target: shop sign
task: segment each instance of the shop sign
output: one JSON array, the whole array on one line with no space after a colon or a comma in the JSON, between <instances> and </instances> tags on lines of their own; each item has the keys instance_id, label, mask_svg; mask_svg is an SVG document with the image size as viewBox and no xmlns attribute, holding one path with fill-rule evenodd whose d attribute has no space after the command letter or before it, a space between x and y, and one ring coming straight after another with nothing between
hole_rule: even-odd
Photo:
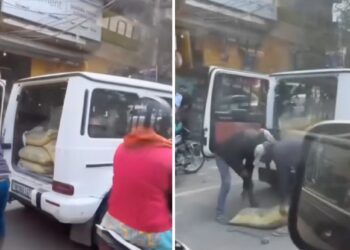
<instances>
[{"instance_id":1,"label":"shop sign","mask_svg":"<svg viewBox=\"0 0 350 250\"><path fill-rule=\"evenodd\" d=\"M102 40L108 43L117 45L127 49L137 50L139 46L141 33L141 28L136 23L129 20L125 17L116 15L116 14L110 12L106 12L107 16L103 18L102 27Z\"/></svg>"},{"instance_id":2,"label":"shop sign","mask_svg":"<svg viewBox=\"0 0 350 250\"><path fill-rule=\"evenodd\" d=\"M38 24L38 28L37 32L41 33L45 33L44 28L48 28L75 35L84 38L94 40L100 43L101 39L101 27L103 7L102 1L92 0L76 0L72 1L62 0L2 0L1 9L2 13L27 21L33 24Z\"/></svg>"},{"instance_id":3,"label":"shop sign","mask_svg":"<svg viewBox=\"0 0 350 250\"><path fill-rule=\"evenodd\" d=\"M210 2L221 5L244 12L248 14L250 14L264 18L272 20L277 20L277 0L257 0L251 1L223 0L210 0L207 2Z\"/></svg>"},{"instance_id":4,"label":"shop sign","mask_svg":"<svg viewBox=\"0 0 350 250\"><path fill-rule=\"evenodd\" d=\"M342 49L334 51L327 51L326 54L327 65L326 66L330 68L345 67L345 60L347 52L347 49L345 48Z\"/></svg>"}]
</instances>

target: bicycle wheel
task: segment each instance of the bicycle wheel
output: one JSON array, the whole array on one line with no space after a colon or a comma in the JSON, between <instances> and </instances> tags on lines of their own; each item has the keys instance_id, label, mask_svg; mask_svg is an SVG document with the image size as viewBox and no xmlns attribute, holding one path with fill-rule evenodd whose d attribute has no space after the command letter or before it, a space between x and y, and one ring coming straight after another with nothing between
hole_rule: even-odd
<instances>
[{"instance_id":1,"label":"bicycle wheel","mask_svg":"<svg viewBox=\"0 0 350 250\"><path fill-rule=\"evenodd\" d=\"M202 152L202 146L199 142L191 141L186 141L186 156L185 154L186 160L186 165L184 169L185 173L190 174L198 172L203 166L205 161L205 158Z\"/></svg>"}]
</instances>

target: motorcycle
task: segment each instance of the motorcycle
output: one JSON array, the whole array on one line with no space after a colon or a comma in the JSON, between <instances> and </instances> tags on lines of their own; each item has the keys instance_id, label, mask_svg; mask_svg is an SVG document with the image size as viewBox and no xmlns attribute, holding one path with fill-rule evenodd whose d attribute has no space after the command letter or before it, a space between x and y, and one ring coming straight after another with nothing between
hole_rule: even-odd
<instances>
[{"instance_id":1,"label":"motorcycle","mask_svg":"<svg viewBox=\"0 0 350 250\"><path fill-rule=\"evenodd\" d=\"M98 240L98 244L99 250L141 250L143 249L137 246L136 246L125 240L119 235L115 232L111 230L107 229L100 225L96 225L97 229L97 234L99 238ZM175 243L175 250L190 250L189 248L182 243L176 240Z\"/></svg>"},{"instance_id":2,"label":"motorcycle","mask_svg":"<svg viewBox=\"0 0 350 250\"><path fill-rule=\"evenodd\" d=\"M190 174L198 172L204 164L205 160L204 154L202 152L202 145L198 142L187 139L190 133L190 132L187 128L183 128L181 134L176 135L175 140L175 147L176 145L175 154L176 172L181 171L185 172L186 174Z\"/></svg>"}]
</instances>

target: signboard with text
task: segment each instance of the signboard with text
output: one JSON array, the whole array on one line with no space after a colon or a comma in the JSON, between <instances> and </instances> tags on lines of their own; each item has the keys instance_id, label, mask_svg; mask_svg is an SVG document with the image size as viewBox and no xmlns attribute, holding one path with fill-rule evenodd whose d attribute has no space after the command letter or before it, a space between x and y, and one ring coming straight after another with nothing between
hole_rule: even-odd
<instances>
[{"instance_id":1,"label":"signboard with text","mask_svg":"<svg viewBox=\"0 0 350 250\"><path fill-rule=\"evenodd\" d=\"M37 24L38 26L37 32L40 32L47 28L59 31L58 33L69 33L84 38L93 40L99 42L101 41L101 27L103 7L103 3L99 0L76 0L72 1L62 0L2 0L1 8L1 12L10 16L27 21L33 24Z\"/></svg>"},{"instance_id":2,"label":"signboard with text","mask_svg":"<svg viewBox=\"0 0 350 250\"><path fill-rule=\"evenodd\" d=\"M273 20L277 20L277 0L246 0L242 1L232 0L210 0L208 1L216 4L225 6L229 8L236 9L246 13L264 18Z\"/></svg>"}]
</instances>

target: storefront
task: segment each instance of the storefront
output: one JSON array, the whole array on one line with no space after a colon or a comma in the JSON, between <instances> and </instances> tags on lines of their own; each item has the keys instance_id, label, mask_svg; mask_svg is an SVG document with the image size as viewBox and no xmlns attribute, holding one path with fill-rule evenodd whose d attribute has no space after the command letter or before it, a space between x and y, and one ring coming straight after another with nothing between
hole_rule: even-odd
<instances>
[{"instance_id":1,"label":"storefront","mask_svg":"<svg viewBox=\"0 0 350 250\"><path fill-rule=\"evenodd\" d=\"M136 19L127 18L121 14L126 9L131 12L126 1L122 8L104 10L104 1L87 0L67 1L59 0L54 2L47 0L32 4L26 1L14 0L4 0L1 7L0 52L4 53L14 60L0 60L0 72L9 85L20 78L45 74L74 71L86 71L110 74L122 74L125 69L131 66L140 70L153 66L148 58L152 58L155 47L150 42L149 26ZM140 6L132 2L133 7ZM24 68L18 73L18 67ZM48 12L56 15L47 15Z\"/></svg>"}]
</instances>

